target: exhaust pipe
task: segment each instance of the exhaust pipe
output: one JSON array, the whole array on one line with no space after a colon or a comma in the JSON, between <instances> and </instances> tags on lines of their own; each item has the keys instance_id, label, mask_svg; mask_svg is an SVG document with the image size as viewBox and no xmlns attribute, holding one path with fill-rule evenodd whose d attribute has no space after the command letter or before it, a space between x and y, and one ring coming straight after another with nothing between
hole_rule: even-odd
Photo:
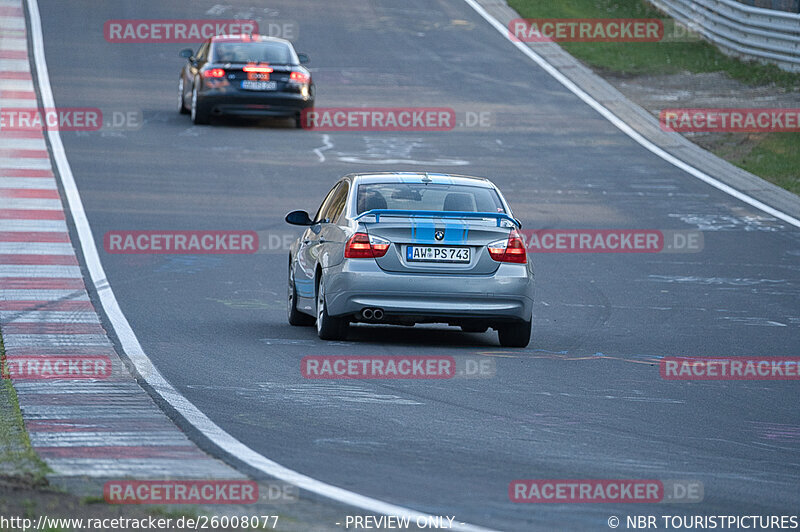
<instances>
[{"instance_id":1,"label":"exhaust pipe","mask_svg":"<svg viewBox=\"0 0 800 532\"><path fill-rule=\"evenodd\" d=\"M366 308L362 310L361 315L364 320L373 321L381 321L384 317L384 311L379 308L374 309L370 308Z\"/></svg>"}]
</instances>

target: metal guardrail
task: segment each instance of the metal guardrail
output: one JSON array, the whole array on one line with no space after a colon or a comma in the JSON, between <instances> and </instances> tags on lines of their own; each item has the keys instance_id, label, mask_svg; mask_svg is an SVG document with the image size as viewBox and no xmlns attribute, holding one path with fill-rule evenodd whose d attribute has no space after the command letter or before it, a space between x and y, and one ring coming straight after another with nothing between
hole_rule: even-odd
<instances>
[{"instance_id":1,"label":"metal guardrail","mask_svg":"<svg viewBox=\"0 0 800 532\"><path fill-rule=\"evenodd\" d=\"M652 4L731 55L745 59L756 60L775 64L784 70L800 72L800 14L791 13L748 6L731 0L649 0Z\"/></svg>"},{"instance_id":2,"label":"metal guardrail","mask_svg":"<svg viewBox=\"0 0 800 532\"><path fill-rule=\"evenodd\" d=\"M800 0L735 0L740 3L755 7L783 11L793 13L800 13Z\"/></svg>"}]
</instances>

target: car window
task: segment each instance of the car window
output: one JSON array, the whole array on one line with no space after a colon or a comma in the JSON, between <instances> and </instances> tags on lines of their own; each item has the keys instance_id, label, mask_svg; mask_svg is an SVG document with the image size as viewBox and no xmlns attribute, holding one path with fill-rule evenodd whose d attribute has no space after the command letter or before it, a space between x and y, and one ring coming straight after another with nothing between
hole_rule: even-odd
<instances>
[{"instance_id":1,"label":"car window","mask_svg":"<svg viewBox=\"0 0 800 532\"><path fill-rule=\"evenodd\" d=\"M389 209L435 211L502 212L506 212L497 192L492 188L463 185L391 183L371 183L359 185L357 196L357 212L361 213L372 209Z\"/></svg>"},{"instance_id":2,"label":"car window","mask_svg":"<svg viewBox=\"0 0 800 532\"><path fill-rule=\"evenodd\" d=\"M326 207L326 211L323 216L331 221L330 222L334 223L338 222L343 212L344 212L348 197L349 185L346 181L342 183L333 196L328 207Z\"/></svg>"},{"instance_id":3,"label":"car window","mask_svg":"<svg viewBox=\"0 0 800 532\"><path fill-rule=\"evenodd\" d=\"M196 59L200 61L205 60L208 50L210 41L206 41L199 47L197 52L195 55Z\"/></svg>"},{"instance_id":4,"label":"car window","mask_svg":"<svg viewBox=\"0 0 800 532\"><path fill-rule=\"evenodd\" d=\"M337 183L328 193L323 201L320 206L313 220L316 222L321 221L324 217L324 213L327 212L329 206L333 198L341 183Z\"/></svg>"},{"instance_id":5,"label":"car window","mask_svg":"<svg viewBox=\"0 0 800 532\"><path fill-rule=\"evenodd\" d=\"M289 64L299 64L296 55L288 44L280 42L217 42L214 47L214 62L248 63L253 62L262 63Z\"/></svg>"}]
</instances>

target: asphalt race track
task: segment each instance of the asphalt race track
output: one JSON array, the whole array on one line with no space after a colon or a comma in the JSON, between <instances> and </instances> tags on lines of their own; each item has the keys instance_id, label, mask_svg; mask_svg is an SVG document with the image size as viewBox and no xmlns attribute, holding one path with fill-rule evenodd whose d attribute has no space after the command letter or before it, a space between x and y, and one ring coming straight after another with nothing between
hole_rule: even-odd
<instances>
[{"instance_id":1,"label":"asphalt race track","mask_svg":"<svg viewBox=\"0 0 800 532\"><path fill-rule=\"evenodd\" d=\"M391 503L493 529L528 530L535 526L577 529L606 529L610 514L784 514L798 505L800 433L796 383L769 381L670 382L659 377L658 357L714 355L796 356L800 340L800 231L699 181L637 145L524 56L461 0L244 1L216 6L212 1L66 2L43 0L40 4L47 62L57 107L88 107L142 113L141 128L60 133L100 251L105 232L124 230L242 230L259 232L264 252L247 255L131 255L100 253L110 283L145 351L168 380L212 420L249 447L287 467L336 486ZM454 172L489 177L501 188L526 228L702 230L705 244L700 253L532 253L537 279L533 340L527 350L500 349L495 333L469 334L448 327L355 327L346 342L325 343L309 328L290 327L286 321L287 254L282 240L300 233L282 221L291 209L314 210L335 180L345 173L377 170ZM289 121L219 121L211 126L195 126L176 110L180 44L106 42L102 25L109 19L231 18L248 16L297 21L296 49L309 54L317 88L317 107L452 107L463 122L479 114L489 123L439 132L323 132L294 129ZM509 502L509 482L527 478L693 479L704 483L704 502L691 505L528 505ZM483 355L494 359L496 374L492 378L408 381L311 381L300 376L300 359L307 355Z\"/></svg>"}]
</instances>

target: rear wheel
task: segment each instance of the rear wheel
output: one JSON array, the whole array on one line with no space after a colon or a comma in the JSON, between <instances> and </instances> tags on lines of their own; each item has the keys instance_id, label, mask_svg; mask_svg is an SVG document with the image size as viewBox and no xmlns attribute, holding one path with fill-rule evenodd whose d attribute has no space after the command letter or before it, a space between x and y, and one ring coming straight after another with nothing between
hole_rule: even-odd
<instances>
[{"instance_id":1,"label":"rear wheel","mask_svg":"<svg viewBox=\"0 0 800 532\"><path fill-rule=\"evenodd\" d=\"M181 75L179 81L178 93L179 99L179 114L189 114L190 111L186 108L184 98L184 82L183 75Z\"/></svg>"},{"instance_id":2,"label":"rear wheel","mask_svg":"<svg viewBox=\"0 0 800 532\"><path fill-rule=\"evenodd\" d=\"M320 278L317 293L317 317L316 326L319 337L324 340L342 340L346 338L349 325L348 321L342 318L332 317L328 314L325 298L324 280Z\"/></svg>"},{"instance_id":3,"label":"rear wheel","mask_svg":"<svg viewBox=\"0 0 800 532\"><path fill-rule=\"evenodd\" d=\"M192 89L191 118L194 124L199 125L205 125L210 123L210 115L209 111L200 98L198 94L197 83L195 82Z\"/></svg>"},{"instance_id":4,"label":"rear wheel","mask_svg":"<svg viewBox=\"0 0 800 532\"><path fill-rule=\"evenodd\" d=\"M531 321L518 322L501 327L498 330L498 335L501 346L506 347L515 347L522 348L527 347L530 341L531 331Z\"/></svg>"},{"instance_id":5,"label":"rear wheel","mask_svg":"<svg viewBox=\"0 0 800 532\"><path fill-rule=\"evenodd\" d=\"M303 114L314 113L314 108L310 107L305 109L298 114L295 118L295 127L298 129L312 129L312 122L309 121L304 127L303 120Z\"/></svg>"},{"instance_id":6,"label":"rear wheel","mask_svg":"<svg viewBox=\"0 0 800 532\"><path fill-rule=\"evenodd\" d=\"M311 316L300 312L297 308L297 297L296 288L293 277L290 264L290 266L287 307L288 324L295 326L308 326L313 325L315 319Z\"/></svg>"}]
</instances>

